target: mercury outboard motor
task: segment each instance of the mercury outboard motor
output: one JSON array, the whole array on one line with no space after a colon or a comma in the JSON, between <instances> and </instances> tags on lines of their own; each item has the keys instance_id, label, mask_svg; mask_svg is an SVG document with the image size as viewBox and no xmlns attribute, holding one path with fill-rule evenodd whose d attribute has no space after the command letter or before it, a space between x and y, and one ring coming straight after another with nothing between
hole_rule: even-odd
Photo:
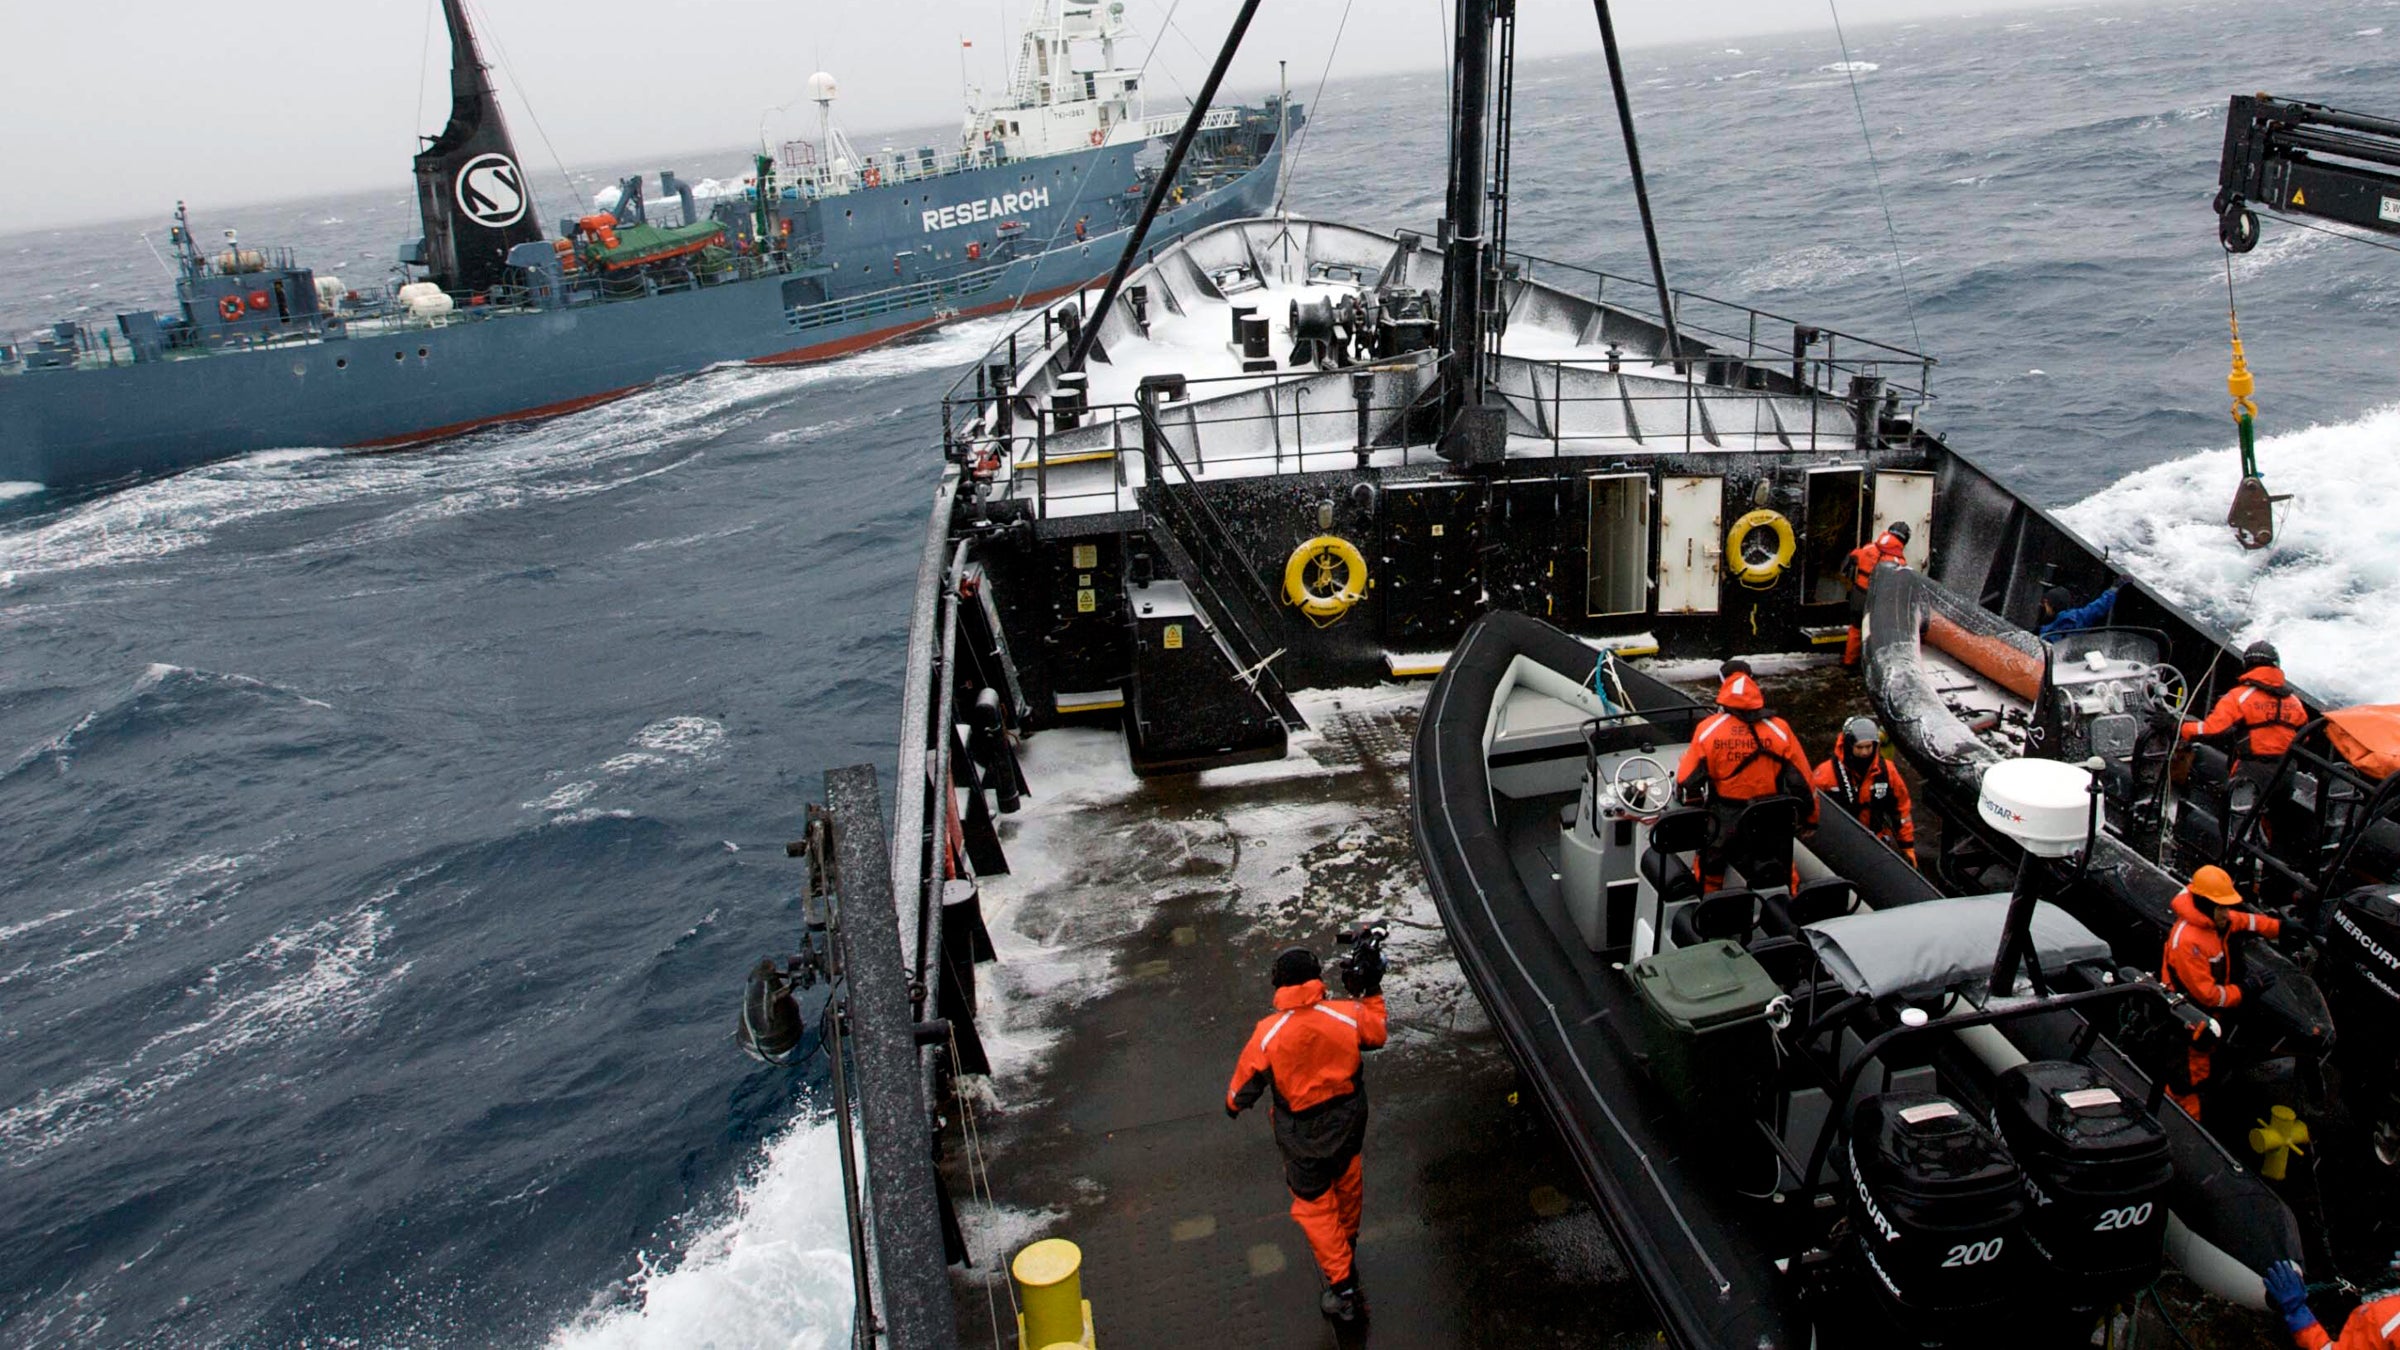
<instances>
[{"instance_id":1,"label":"mercury outboard motor","mask_svg":"<svg viewBox=\"0 0 2400 1350\"><path fill-rule=\"evenodd\" d=\"M2358 889L2337 898L2321 912L2321 957L2314 972L2322 983L2338 1026L2386 1028L2400 1021L2400 889L2382 886ZM2380 1160L2388 1166L2400 1164L2400 1070L2388 1041L2381 1036L2357 1035L2338 1042L2345 1097L2355 1112L2372 1116L2373 1145Z\"/></svg>"},{"instance_id":2,"label":"mercury outboard motor","mask_svg":"<svg viewBox=\"0 0 2400 1350\"><path fill-rule=\"evenodd\" d=\"M784 1065L803 1038L804 1024L793 990L804 986L800 973L779 971L772 959L762 958L750 973L745 984L736 1036L744 1052L765 1063Z\"/></svg>"},{"instance_id":3,"label":"mercury outboard motor","mask_svg":"<svg viewBox=\"0 0 2400 1350\"><path fill-rule=\"evenodd\" d=\"M2024 1297L2025 1289L2014 1279L2026 1205L2023 1173L1999 1139L1959 1105L1935 1093L1897 1091L1864 1097L1851 1112L1847 1144L1851 1251L1882 1308L1906 1339L1918 1342L1972 1341L2005 1300ZM2015 1307L2004 1320L2013 1322L2023 1310Z\"/></svg>"},{"instance_id":4,"label":"mercury outboard motor","mask_svg":"<svg viewBox=\"0 0 2400 1350\"><path fill-rule=\"evenodd\" d=\"M2140 1103L2127 1099L2090 1064L2049 1061L2022 1064L2003 1072L1995 1086L1994 1118L1998 1133L2025 1174L2031 1209L2025 1221L2026 1253L2038 1287L2063 1301L2087 1332L2092 1318L2151 1283L2159 1270L2167 1221L2167 1188L2174 1174L2165 1132Z\"/></svg>"}]
</instances>

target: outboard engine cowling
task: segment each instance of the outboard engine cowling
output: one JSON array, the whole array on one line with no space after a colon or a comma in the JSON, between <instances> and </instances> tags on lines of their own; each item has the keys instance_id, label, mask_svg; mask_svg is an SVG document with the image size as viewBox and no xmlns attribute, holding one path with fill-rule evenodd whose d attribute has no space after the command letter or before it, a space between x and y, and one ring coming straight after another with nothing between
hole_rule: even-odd
<instances>
[{"instance_id":1,"label":"outboard engine cowling","mask_svg":"<svg viewBox=\"0 0 2400 1350\"><path fill-rule=\"evenodd\" d=\"M2013 1280L2026 1203L2022 1172L1999 1139L1959 1105L1933 1092L1888 1092L1862 1098L1851 1112L1846 1146L1851 1185L1848 1204L1854 1254L1883 1308L1905 1336L1922 1342L1974 1338L1979 1317L2025 1290Z\"/></svg>"},{"instance_id":2,"label":"outboard engine cowling","mask_svg":"<svg viewBox=\"0 0 2400 1350\"><path fill-rule=\"evenodd\" d=\"M2024 1173L2032 1206L2025 1220L2026 1249L2042 1288L2064 1298L2071 1310L2095 1314L2152 1282L2159 1269L2167 1220L2166 1190L2174 1175L2165 1132L2138 1102L2127 1099L2091 1065L2042 1060L2008 1069L1996 1083L1994 1114L1997 1131Z\"/></svg>"}]
</instances>

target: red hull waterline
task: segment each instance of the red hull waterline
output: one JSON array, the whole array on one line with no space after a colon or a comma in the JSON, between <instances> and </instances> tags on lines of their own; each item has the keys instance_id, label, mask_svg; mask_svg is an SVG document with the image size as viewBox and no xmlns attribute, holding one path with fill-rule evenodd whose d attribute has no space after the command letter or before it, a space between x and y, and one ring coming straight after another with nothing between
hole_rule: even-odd
<instances>
[{"instance_id":1,"label":"red hull waterline","mask_svg":"<svg viewBox=\"0 0 2400 1350\"><path fill-rule=\"evenodd\" d=\"M1091 282L1075 282L1016 298L963 310L944 317L919 320L804 348L748 359L747 365L801 364L840 357L961 320L982 317L1027 305L1038 305L1089 286ZM486 427L543 420L591 408L638 392L649 384L636 384L549 404L452 423L393 436L354 443L351 449L374 452L400 450L449 439Z\"/></svg>"}]
</instances>

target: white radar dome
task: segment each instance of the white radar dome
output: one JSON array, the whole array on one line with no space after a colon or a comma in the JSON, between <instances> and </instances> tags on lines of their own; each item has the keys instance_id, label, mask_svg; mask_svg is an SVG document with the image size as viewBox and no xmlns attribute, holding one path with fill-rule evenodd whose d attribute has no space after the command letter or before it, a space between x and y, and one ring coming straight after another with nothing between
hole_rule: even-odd
<instances>
[{"instance_id":1,"label":"white radar dome","mask_svg":"<svg viewBox=\"0 0 2400 1350\"><path fill-rule=\"evenodd\" d=\"M811 100L821 102L830 102L838 96L838 83L830 73L820 71L811 75L807 80L808 96Z\"/></svg>"},{"instance_id":2,"label":"white radar dome","mask_svg":"<svg viewBox=\"0 0 2400 1350\"><path fill-rule=\"evenodd\" d=\"M2077 765L2042 759L2011 759L1992 765L1982 777L1978 807L1985 821L2035 856L2051 858L2064 857L2081 847L2087 835L2091 771Z\"/></svg>"}]
</instances>

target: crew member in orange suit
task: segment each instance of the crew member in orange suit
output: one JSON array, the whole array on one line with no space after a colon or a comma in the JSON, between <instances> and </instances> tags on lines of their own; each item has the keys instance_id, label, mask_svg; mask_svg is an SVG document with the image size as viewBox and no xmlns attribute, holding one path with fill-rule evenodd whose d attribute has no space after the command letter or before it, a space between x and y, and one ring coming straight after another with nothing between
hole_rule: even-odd
<instances>
[{"instance_id":1,"label":"crew member in orange suit","mask_svg":"<svg viewBox=\"0 0 2400 1350\"><path fill-rule=\"evenodd\" d=\"M1852 717L1839 733L1832 757L1815 767L1814 786L1845 805L1884 842L1903 853L1912 866L1917 865L1912 800L1901 774L1880 754L1880 729L1870 717Z\"/></svg>"},{"instance_id":2,"label":"crew member in orange suit","mask_svg":"<svg viewBox=\"0 0 2400 1350\"><path fill-rule=\"evenodd\" d=\"M2264 1279L2269 1304L2281 1315L2296 1345L2305 1350L2400 1350L2400 1290L2390 1289L2366 1295L2351 1313L2338 1340L2327 1334L2306 1302L2306 1285L2299 1266L2288 1260L2273 1264Z\"/></svg>"},{"instance_id":3,"label":"crew member in orange suit","mask_svg":"<svg viewBox=\"0 0 2400 1350\"><path fill-rule=\"evenodd\" d=\"M2270 642L2252 642L2244 651L2245 668L2234 687L2220 698L2204 721L2185 721L2180 728L2181 740L2197 739L2223 745L2233 757L2236 768L2246 764L2270 767L2286 752L2309 716L2298 696L2290 692L2280 668L2279 653Z\"/></svg>"},{"instance_id":4,"label":"crew member in orange suit","mask_svg":"<svg viewBox=\"0 0 2400 1350\"><path fill-rule=\"evenodd\" d=\"M1876 569L1886 562L1905 566L1905 549L1911 538L1911 527L1904 521L1892 521L1882 534L1851 552L1843 563L1842 573L1850 582L1848 594L1849 618L1843 662L1844 668L1855 668L1860 662L1862 646L1861 624L1865 614L1873 575Z\"/></svg>"},{"instance_id":5,"label":"crew member in orange suit","mask_svg":"<svg viewBox=\"0 0 2400 1350\"><path fill-rule=\"evenodd\" d=\"M2188 886L2173 899L2172 908L2178 920L2171 930L2163 952L2161 981L2212 1013L2230 1012L2242 1005L2247 991L2230 980L2228 934L2247 930L2270 940L2280 935L2282 924L2275 916L2249 913L2229 874L2219 866L2205 865L2195 871ZM2199 1092L2210 1076L2213 1041L2201 1027L2187 1053L2185 1081L2176 1083L2170 1074L2171 1095L2196 1121L2201 1115ZM2251 993L2259 992L2265 985L2254 977Z\"/></svg>"},{"instance_id":6,"label":"crew member in orange suit","mask_svg":"<svg viewBox=\"0 0 2400 1350\"><path fill-rule=\"evenodd\" d=\"M1795 733L1784 720L1766 712L1763 692L1746 661L1728 661L1717 696L1718 712L1699 723L1676 769L1677 798L1688 804L1708 803L1719 822L1710 844L1699 851L1699 869L1703 895L1722 888L1733 822L1750 802L1773 795L1791 795L1800 801L1804 828L1814 829L1818 809L1811 767ZM1775 883L1752 877L1751 885L1764 887Z\"/></svg>"},{"instance_id":7,"label":"crew member in orange suit","mask_svg":"<svg viewBox=\"0 0 2400 1350\"><path fill-rule=\"evenodd\" d=\"M1386 1004L1379 990L1384 968L1379 952L1344 965L1343 981L1352 999L1329 1000L1316 954L1297 946L1278 955L1271 968L1275 1011L1259 1021L1239 1057L1227 1089L1226 1110L1231 1118L1270 1093L1274 1138L1283 1155L1292 1216L1302 1230L1326 1282L1320 1309L1338 1322L1355 1323L1366 1314L1353 1260L1362 1207L1362 1147L1368 1112L1361 1051L1383 1047L1387 1037Z\"/></svg>"}]
</instances>

